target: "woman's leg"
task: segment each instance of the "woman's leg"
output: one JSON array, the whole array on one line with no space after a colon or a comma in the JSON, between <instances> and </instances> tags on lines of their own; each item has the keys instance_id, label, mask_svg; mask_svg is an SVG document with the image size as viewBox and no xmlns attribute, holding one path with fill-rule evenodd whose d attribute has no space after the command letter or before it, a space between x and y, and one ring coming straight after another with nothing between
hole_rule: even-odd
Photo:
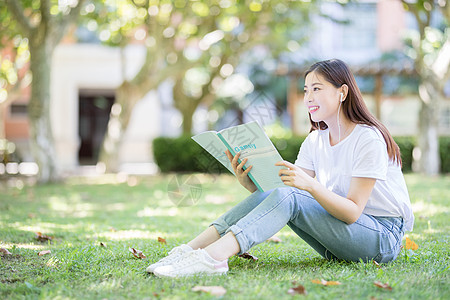
<instances>
[{"instance_id":1,"label":"woman's leg","mask_svg":"<svg viewBox=\"0 0 450 300\"><path fill-rule=\"evenodd\" d=\"M269 195L252 203L257 205L252 205L253 209L238 220L235 224L226 218L223 218L227 228L221 238L205 248L209 255L217 261L223 261L235 254L242 254L255 245L264 241L276 233L288 223L295 211L295 198L291 197L293 188L285 187L287 188L280 188L267 192Z\"/></svg>"},{"instance_id":2,"label":"woman's leg","mask_svg":"<svg viewBox=\"0 0 450 300\"><path fill-rule=\"evenodd\" d=\"M349 225L330 215L309 193L293 188L286 187L273 190L270 195L250 212L233 225L226 231L231 233L213 243L206 249L209 254L219 260L230 257L236 250L233 245L237 242L239 246L239 255L245 252L252 247L264 241L277 232L287 224L298 234L323 256L329 258L336 258L353 261L374 259L380 262L395 259L400 247L403 233L401 223L398 218L388 221L381 221L377 218L364 214L354 223Z\"/></svg>"},{"instance_id":3,"label":"woman's leg","mask_svg":"<svg viewBox=\"0 0 450 300\"><path fill-rule=\"evenodd\" d=\"M204 248L218 240L220 236L218 232L215 228L214 226L210 226L200 234L192 240L186 244L195 250L200 248Z\"/></svg>"},{"instance_id":4,"label":"woman's leg","mask_svg":"<svg viewBox=\"0 0 450 300\"><path fill-rule=\"evenodd\" d=\"M217 220L212 223L210 227L209 227L189 242L187 244L193 249L205 248L216 241L222 236L223 236L230 226L233 225L243 217L249 212L255 208L265 198L271 193L267 192L265 193L256 191L235 206L217 219Z\"/></svg>"},{"instance_id":5,"label":"woman's leg","mask_svg":"<svg viewBox=\"0 0 450 300\"><path fill-rule=\"evenodd\" d=\"M363 213L355 223L349 225L337 219L329 214L309 193L302 191L298 191L296 197L302 200L297 202L298 206L296 216L289 221L288 225L304 240L320 254L327 259L332 259L336 258L351 261L367 261L374 260L380 262L386 262L395 259L400 250L401 242L403 235L403 223L401 218L390 218L374 217Z\"/></svg>"}]
</instances>

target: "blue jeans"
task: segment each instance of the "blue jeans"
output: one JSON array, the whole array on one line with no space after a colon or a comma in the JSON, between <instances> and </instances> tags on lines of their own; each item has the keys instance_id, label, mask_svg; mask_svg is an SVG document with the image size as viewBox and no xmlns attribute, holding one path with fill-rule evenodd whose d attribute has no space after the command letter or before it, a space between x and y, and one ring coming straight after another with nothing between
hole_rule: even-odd
<instances>
[{"instance_id":1,"label":"blue jeans","mask_svg":"<svg viewBox=\"0 0 450 300\"><path fill-rule=\"evenodd\" d=\"M287 225L299 236L326 259L335 259L358 262L361 258L365 262L373 260L381 264L395 259L400 251L404 233L402 217L378 217L362 214L356 222L349 225L331 215L307 192L291 187L284 187L265 192L256 191L212 223L221 236L231 231L235 236L240 246L240 254L246 252L252 247L266 240Z\"/></svg>"}]
</instances>

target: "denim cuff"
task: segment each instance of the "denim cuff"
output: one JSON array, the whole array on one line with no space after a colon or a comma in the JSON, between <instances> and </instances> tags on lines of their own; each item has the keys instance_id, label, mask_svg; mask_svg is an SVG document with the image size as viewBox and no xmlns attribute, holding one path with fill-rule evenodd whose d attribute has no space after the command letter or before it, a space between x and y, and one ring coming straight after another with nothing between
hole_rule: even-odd
<instances>
[{"instance_id":1,"label":"denim cuff","mask_svg":"<svg viewBox=\"0 0 450 300\"><path fill-rule=\"evenodd\" d=\"M240 252L237 254L240 255L246 252L250 249L250 244L247 238L243 232L241 228L236 225L232 225L225 233L225 234L231 231L234 235L240 247Z\"/></svg>"},{"instance_id":2,"label":"denim cuff","mask_svg":"<svg viewBox=\"0 0 450 300\"><path fill-rule=\"evenodd\" d=\"M227 233L227 229L229 228L228 224L224 224L223 219L221 223L219 220L217 220L213 222L209 225L209 227L214 226L218 233L219 233L220 237L222 237Z\"/></svg>"}]
</instances>

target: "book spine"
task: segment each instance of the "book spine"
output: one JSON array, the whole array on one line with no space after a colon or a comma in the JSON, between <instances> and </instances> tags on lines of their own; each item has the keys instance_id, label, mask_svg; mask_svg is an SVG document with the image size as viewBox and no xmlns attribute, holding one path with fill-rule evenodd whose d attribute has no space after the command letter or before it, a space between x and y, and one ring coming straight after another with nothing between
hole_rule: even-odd
<instances>
[{"instance_id":1,"label":"book spine","mask_svg":"<svg viewBox=\"0 0 450 300\"><path fill-rule=\"evenodd\" d=\"M236 154L236 153L224 138L221 133L217 133L218 136L230 152L234 157ZM252 174L249 171L248 175L249 177L253 182L259 191L264 192L264 191ZM238 159L238 162L241 163L241 161L242 160ZM246 170L246 168L244 165L243 169Z\"/></svg>"}]
</instances>

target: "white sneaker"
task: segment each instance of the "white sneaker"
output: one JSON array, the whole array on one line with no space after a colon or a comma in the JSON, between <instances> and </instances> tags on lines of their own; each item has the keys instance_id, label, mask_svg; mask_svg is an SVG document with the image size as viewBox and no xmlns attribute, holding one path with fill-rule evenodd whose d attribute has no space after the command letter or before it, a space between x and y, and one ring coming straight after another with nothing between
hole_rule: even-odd
<instances>
[{"instance_id":1,"label":"white sneaker","mask_svg":"<svg viewBox=\"0 0 450 300\"><path fill-rule=\"evenodd\" d=\"M173 264L159 267L154 270L154 274L159 277L168 277L172 278L188 276L199 274L218 275L225 274L228 270L228 259L221 262L214 259L203 249L199 249L184 254L183 257Z\"/></svg>"},{"instance_id":2,"label":"white sneaker","mask_svg":"<svg viewBox=\"0 0 450 300\"><path fill-rule=\"evenodd\" d=\"M183 256L183 254L193 251L193 249L189 246L185 244L179 246L174 248L169 252L167 256L155 263L150 265L146 270L148 273L152 273L158 267L164 266L172 264L178 260Z\"/></svg>"}]
</instances>

